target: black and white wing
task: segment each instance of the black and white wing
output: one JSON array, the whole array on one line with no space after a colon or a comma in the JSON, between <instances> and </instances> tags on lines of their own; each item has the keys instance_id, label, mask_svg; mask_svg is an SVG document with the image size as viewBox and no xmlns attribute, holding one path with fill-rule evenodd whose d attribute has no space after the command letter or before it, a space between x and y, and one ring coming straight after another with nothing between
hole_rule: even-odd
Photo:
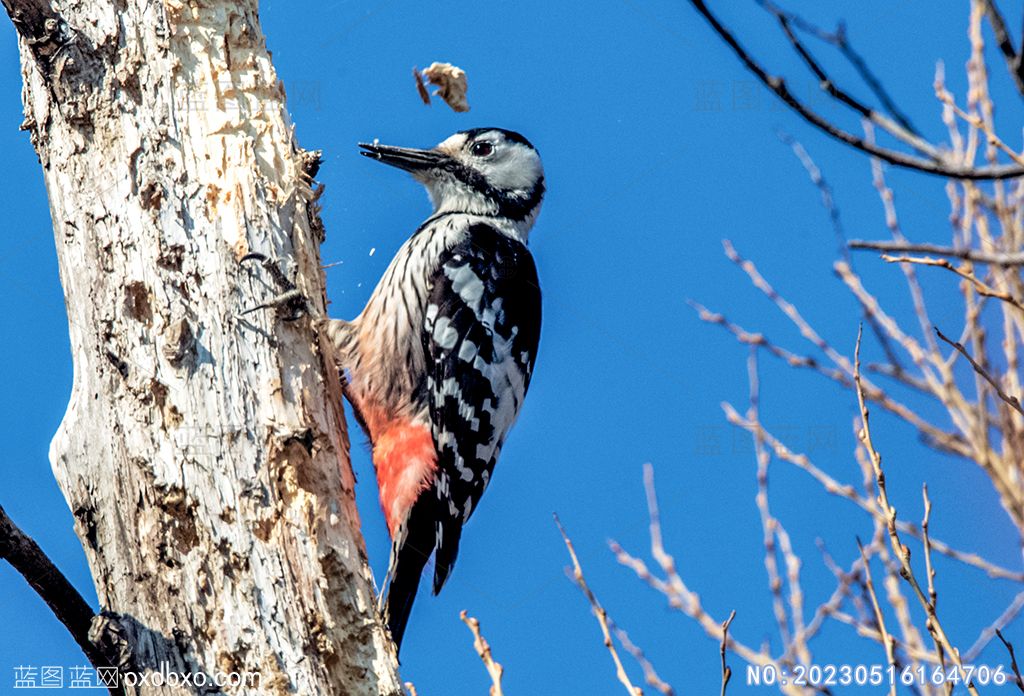
<instances>
[{"instance_id":1,"label":"black and white wing","mask_svg":"<svg viewBox=\"0 0 1024 696\"><path fill-rule=\"evenodd\" d=\"M435 569L432 591L438 593L449 575L456 559L463 524L468 520L487 485L504 440L517 417L528 387L538 346L541 320L541 300L534 260L525 245L484 223L470 226L466 238L445 254L431 284L425 317L424 346L427 359L427 392L433 436L438 454L438 469L433 488L422 496L435 502Z\"/></svg>"}]
</instances>

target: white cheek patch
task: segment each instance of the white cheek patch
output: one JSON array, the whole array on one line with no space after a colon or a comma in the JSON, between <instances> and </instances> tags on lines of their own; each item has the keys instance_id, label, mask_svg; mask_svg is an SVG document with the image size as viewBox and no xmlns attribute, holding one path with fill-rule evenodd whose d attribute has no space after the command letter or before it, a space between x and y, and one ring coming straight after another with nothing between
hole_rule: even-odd
<instances>
[{"instance_id":1,"label":"white cheek patch","mask_svg":"<svg viewBox=\"0 0 1024 696\"><path fill-rule=\"evenodd\" d=\"M522 146L512 148L502 157L498 161L485 163L479 167L490 184L497 189L506 190L529 190L543 174L542 166L538 155L534 151Z\"/></svg>"}]
</instances>

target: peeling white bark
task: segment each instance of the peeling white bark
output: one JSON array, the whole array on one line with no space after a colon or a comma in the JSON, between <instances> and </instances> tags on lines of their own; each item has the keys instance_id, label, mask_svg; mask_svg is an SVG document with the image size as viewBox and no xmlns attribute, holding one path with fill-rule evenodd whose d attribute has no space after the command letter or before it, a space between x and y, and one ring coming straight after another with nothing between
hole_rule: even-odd
<instances>
[{"instance_id":1,"label":"peeling white bark","mask_svg":"<svg viewBox=\"0 0 1024 696\"><path fill-rule=\"evenodd\" d=\"M75 373L71 402L51 446L51 466L74 514L103 608L116 615L93 626L98 639L131 643L130 664L152 669L167 660L172 671L260 673L259 688L224 689L227 693L393 694L401 691L389 642L374 609L374 597L357 515L339 385L307 320L286 325L266 311L238 319L239 310L268 296L263 274L242 271L236 260L251 249L290 260L300 289L322 307L324 287L318 248L322 233L307 172L313 159L295 144L281 84L274 72L258 20L256 0L67 0L51 4L77 42L52 54L21 39L26 123L43 166L68 314ZM145 687L143 693L183 693L173 689Z\"/></svg>"}]
</instances>

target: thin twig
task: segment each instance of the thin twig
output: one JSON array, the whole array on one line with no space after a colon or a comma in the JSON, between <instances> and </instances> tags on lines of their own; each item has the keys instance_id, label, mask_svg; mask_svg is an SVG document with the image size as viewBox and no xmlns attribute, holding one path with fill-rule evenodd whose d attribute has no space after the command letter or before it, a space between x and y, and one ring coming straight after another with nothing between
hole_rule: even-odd
<instances>
[{"instance_id":1,"label":"thin twig","mask_svg":"<svg viewBox=\"0 0 1024 696\"><path fill-rule=\"evenodd\" d=\"M729 640L728 635L729 628L736 615L735 610L732 610L728 618L722 623L722 637L720 645L721 669L721 688L720 692L721 696L726 696L727 687L732 675L731 667L726 663L726 653Z\"/></svg>"},{"instance_id":2,"label":"thin twig","mask_svg":"<svg viewBox=\"0 0 1024 696\"><path fill-rule=\"evenodd\" d=\"M799 330L802 336L809 341L825 354L829 359L847 375L852 374L852 368L848 359L821 337L793 304L783 297L765 278L752 261L740 255L728 239L723 239L722 244L727 258L742 269L750 279L754 286L776 305Z\"/></svg>"},{"instance_id":3,"label":"thin twig","mask_svg":"<svg viewBox=\"0 0 1024 696\"><path fill-rule=\"evenodd\" d=\"M837 610L831 613L831 618L842 624L849 626L854 629L857 635L883 645L883 636L877 629L865 623L863 619L855 617L843 611ZM936 665L938 664L936 656L931 651L923 651L900 641L895 636L888 636L894 643L895 648L900 652L918 661Z\"/></svg>"},{"instance_id":4,"label":"thin twig","mask_svg":"<svg viewBox=\"0 0 1024 696\"><path fill-rule=\"evenodd\" d=\"M786 133L778 131L778 135L785 144L789 145L803 166L812 182L820 192L822 205L828 214L835 239L837 243L839 255L852 267L853 261L851 257L841 220L839 208L835 201L832 189L821 170L800 142ZM873 315L864 309L864 318L872 329L899 379L910 379L907 374L888 337ZM801 21L798 16L792 15L794 23ZM758 1L774 7L768 0Z\"/></svg>"},{"instance_id":5,"label":"thin twig","mask_svg":"<svg viewBox=\"0 0 1024 696\"><path fill-rule=\"evenodd\" d=\"M609 540L609 546L620 564L632 570L641 581L666 597L670 607L683 613L693 620L714 640L721 640L722 624L705 610L698 595L689 589L678 572L674 558L664 548L660 523L660 517L654 480L654 468L649 464L644 464L643 474L650 524L651 554L664 574L664 578L654 575L643 560L629 554L614 540ZM766 646L756 650L734 638L729 638L729 646L733 652L747 663L764 667L769 666L779 670L787 666L792 667L793 662L775 660L768 654ZM794 696L802 695L806 692L790 683L782 686L783 692ZM818 688L823 693L829 693L826 688Z\"/></svg>"},{"instance_id":6,"label":"thin twig","mask_svg":"<svg viewBox=\"0 0 1024 696\"><path fill-rule=\"evenodd\" d=\"M1000 398L1002 400L1023 416L1024 416L1024 410L1018 397L1007 394L998 383L966 350L961 343L953 341L947 337L936 327L934 329L937 335L940 339L954 348L968 360L977 374L984 378L995 390Z\"/></svg>"},{"instance_id":7,"label":"thin twig","mask_svg":"<svg viewBox=\"0 0 1024 696\"><path fill-rule=\"evenodd\" d=\"M813 357L794 353L773 343L763 334L749 332L728 320L724 315L712 312L692 302L703 321L721 326L731 333L738 341L747 345L755 345L764 347L775 357L792 367L809 369L833 381L846 389L853 389L853 382L843 371L823 366ZM872 383L865 381L864 385L867 398L918 429L929 444L939 450L965 457L969 457L971 453L963 437L958 433L946 431L925 420L915 411L893 398L882 389Z\"/></svg>"},{"instance_id":8,"label":"thin twig","mask_svg":"<svg viewBox=\"0 0 1024 696\"><path fill-rule=\"evenodd\" d=\"M932 505L928 493L927 483L922 485L922 495L924 510L921 528L923 535L923 544L926 567L926 576L928 592L928 611L933 615L937 610L937 592L935 588L935 571L932 563L931 550L931 543L929 533L929 527ZM945 669L945 655L943 647L939 640L934 640L935 650L940 665Z\"/></svg>"},{"instance_id":9,"label":"thin twig","mask_svg":"<svg viewBox=\"0 0 1024 696\"><path fill-rule=\"evenodd\" d=\"M838 245L839 254L845 258L849 257L849 251L847 247L845 233L843 229L838 206L836 205L832 189L821 170L807 151L800 142L787 133L778 130L777 134L784 144L789 146L801 163L815 187L819 189L822 205L828 214L832 229Z\"/></svg>"},{"instance_id":10,"label":"thin twig","mask_svg":"<svg viewBox=\"0 0 1024 696\"><path fill-rule=\"evenodd\" d=\"M812 357L799 355L778 347L761 334L747 332L720 314L712 313L693 301L689 302L699 313L702 320L722 326L743 343L763 346L775 356L793 366L811 369L848 388L852 388L852 366L848 358L842 355L817 334L791 303L784 299L763 277L752 262L740 256L727 240L723 243L728 257L746 273L756 287L760 290L797 326L804 337L825 353L838 370L822 365ZM879 388L865 380L864 385L868 399L875 402L917 428L933 447L969 458L973 452L959 433L947 432L926 421L915 411L896 401ZM876 299L864 290L848 263L838 262L835 270L861 302L866 312L873 314L876 319L914 359L915 364L923 364L929 357L917 342L903 334L893 320L882 311ZM929 385L928 395L936 396Z\"/></svg>"},{"instance_id":11,"label":"thin twig","mask_svg":"<svg viewBox=\"0 0 1024 696\"><path fill-rule=\"evenodd\" d=\"M1013 645L1002 635L1001 631L997 629L996 634L1007 650L1010 656L1011 662L1011 668L1015 676L1015 683L1020 691L1024 693L1024 681L1021 676L1016 659Z\"/></svg>"},{"instance_id":12,"label":"thin twig","mask_svg":"<svg viewBox=\"0 0 1024 696\"><path fill-rule=\"evenodd\" d=\"M1007 607L991 624L981 631L975 643L964 653L963 658L966 663L973 663L996 635L1014 621L1024 608L1024 592L1019 592Z\"/></svg>"},{"instance_id":13,"label":"thin twig","mask_svg":"<svg viewBox=\"0 0 1024 696\"><path fill-rule=\"evenodd\" d=\"M771 458L765 446L763 433L760 428L751 428L750 433L754 441L757 487L756 502L760 515L763 534L764 562L772 603L780 637L784 645L790 645L792 637L789 630L789 615L783 595L784 583L779 573L778 560L778 548L776 540L782 524L770 512L768 493L768 471ZM753 422L759 422L759 384L757 358L757 347L751 347L748 358L748 379L750 387L750 406L748 410L748 418ZM798 655L806 663L810 662L807 655Z\"/></svg>"},{"instance_id":14,"label":"thin twig","mask_svg":"<svg viewBox=\"0 0 1024 696\"><path fill-rule=\"evenodd\" d=\"M904 263L939 267L949 270L972 284L977 292L981 295L994 298L1007 303L1024 312L1024 304L1006 292L997 290L972 274L959 268L946 259L927 257L918 257L902 255L898 256L883 254L881 259L890 263Z\"/></svg>"},{"instance_id":15,"label":"thin twig","mask_svg":"<svg viewBox=\"0 0 1024 696\"><path fill-rule=\"evenodd\" d=\"M1015 83L1020 94L1024 97L1024 63L1022 63L1022 57L1015 48L1004 20L994 0L982 0L988 18L993 30L998 45L1006 60L1008 70Z\"/></svg>"},{"instance_id":16,"label":"thin twig","mask_svg":"<svg viewBox=\"0 0 1024 696\"><path fill-rule=\"evenodd\" d=\"M503 666L494 660L490 646L481 633L479 621L475 618L468 615L466 610L462 610L459 617L469 628L474 638L474 648L484 664L491 678L490 696L503 696L502 686Z\"/></svg>"},{"instance_id":17,"label":"thin twig","mask_svg":"<svg viewBox=\"0 0 1024 696\"><path fill-rule=\"evenodd\" d=\"M619 627L609 617L609 623L613 632L622 646L637 661L644 673L645 681L664 696L675 696L675 692L672 686L660 678L654 666L639 647L632 642L625 630Z\"/></svg>"},{"instance_id":18,"label":"thin twig","mask_svg":"<svg viewBox=\"0 0 1024 696\"><path fill-rule=\"evenodd\" d=\"M963 663L958 652L954 648L943 628L934 609L923 592L910 563L910 551L901 541L896 520L896 510L891 504L887 493L886 478L881 464L882 460L872 441L869 423L869 413L861 384L860 361L860 353L862 333L861 328L858 332L854 355L854 375L862 426L861 439L870 459L870 463L874 473L879 505L886 516L887 528L891 547L900 565L900 575L910 586L927 615L926 625L931 635L954 660L959 668L963 671ZM967 683L969 693L977 696L977 690L972 683Z\"/></svg>"},{"instance_id":19,"label":"thin twig","mask_svg":"<svg viewBox=\"0 0 1024 696\"><path fill-rule=\"evenodd\" d=\"M837 86L834 81L824 70L808 49L792 30L790 18L784 13L774 13L779 22L781 29L798 55L802 58L805 64L818 80L820 88L834 99L852 109L866 119L876 124L894 136L910 145L930 159L935 160L941 156L939 150L918 135L907 130L887 117L859 101Z\"/></svg>"},{"instance_id":20,"label":"thin twig","mask_svg":"<svg viewBox=\"0 0 1024 696\"><path fill-rule=\"evenodd\" d=\"M887 630L884 618L874 585L868 560L862 542L857 537L857 543L861 558L866 588L871 600L876 625L881 635L881 641L884 647L888 665L896 666L895 652L895 640ZM889 692L891 696L895 696L895 683L891 683Z\"/></svg>"},{"instance_id":21,"label":"thin twig","mask_svg":"<svg viewBox=\"0 0 1024 696\"><path fill-rule=\"evenodd\" d=\"M835 32L829 32L809 22L799 15L782 9L769 0L756 0L760 5L773 14L783 14L798 29L815 37L833 46L845 57L882 105L883 109L908 131L916 135L921 134L897 105L863 58L853 47L848 37L845 25L840 21Z\"/></svg>"},{"instance_id":22,"label":"thin twig","mask_svg":"<svg viewBox=\"0 0 1024 696\"><path fill-rule=\"evenodd\" d=\"M614 644L610 631L608 614L587 584L580 564L572 543L556 514L554 520L567 548L573 564L573 580L590 603L592 610L600 625L604 640L604 644L611 656L616 669L616 674L620 682L631 696L642 696L642 690L633 684L625 670Z\"/></svg>"},{"instance_id":23,"label":"thin twig","mask_svg":"<svg viewBox=\"0 0 1024 696\"><path fill-rule=\"evenodd\" d=\"M819 483L825 492L848 500L873 516L884 516L874 502L858 493L852 485L841 483L814 464L806 454L798 453L791 450L762 425L741 416L731 404L726 402L721 404L728 422L751 433L760 430L767 446L772 449L773 454L780 459L806 472ZM961 551L938 539L929 537L930 545L933 550L955 560L983 571L990 577L1024 583L1024 572L1014 571L990 562L976 553ZM923 540L923 533L915 524L897 519L897 527L900 532L908 534L919 540Z\"/></svg>"},{"instance_id":24,"label":"thin twig","mask_svg":"<svg viewBox=\"0 0 1024 696\"><path fill-rule=\"evenodd\" d=\"M949 90L942 88L936 91L938 98L952 110L955 114L972 127L984 133L990 145L1002 151L1018 164L1024 164L1024 158L1007 145L995 132L992 126L982 117L973 113L969 113L958 106Z\"/></svg>"},{"instance_id":25,"label":"thin twig","mask_svg":"<svg viewBox=\"0 0 1024 696\"><path fill-rule=\"evenodd\" d=\"M689 0L695 9L706 19L718 35L733 51L750 72L788 106L805 120L833 138L894 165L926 173L960 179L975 180L1003 179L1024 176L1024 168L1014 165L993 165L981 167L965 166L920 158L875 145L836 126L810 109L791 92L783 78L770 74L747 52L733 35L710 11L703 0Z\"/></svg>"},{"instance_id":26,"label":"thin twig","mask_svg":"<svg viewBox=\"0 0 1024 696\"><path fill-rule=\"evenodd\" d=\"M899 220L895 203L895 194L886 181L885 171L880 160L871 158L872 182L882 204L887 228L895 241L906 242ZM934 338L927 331L932 322L928 318L927 305L913 266L901 266L913 304L914 313L925 336L927 346L933 354L938 352ZM867 126L866 134L870 141L874 142L874 130ZM874 316L871 312L867 312L869 316Z\"/></svg>"},{"instance_id":27,"label":"thin twig","mask_svg":"<svg viewBox=\"0 0 1024 696\"><path fill-rule=\"evenodd\" d=\"M826 564L833 570L837 580L837 585L830 598L817 607L810 621L802 631L794 636L793 640L782 656L781 661L789 660L795 652L794 648L799 645L804 645L819 632L825 621L837 611L849 594L851 585L857 578L861 567L861 560L857 558L849 572L838 567L825 550L823 544L819 538L819 545Z\"/></svg>"},{"instance_id":28,"label":"thin twig","mask_svg":"<svg viewBox=\"0 0 1024 696\"><path fill-rule=\"evenodd\" d=\"M990 252L974 249L960 249L925 243L915 243L895 241L883 241L851 240L848 245L852 249L862 249L889 252L922 253L961 259L986 264L1004 266L1019 266L1024 265L1024 252Z\"/></svg>"},{"instance_id":29,"label":"thin twig","mask_svg":"<svg viewBox=\"0 0 1024 696\"><path fill-rule=\"evenodd\" d=\"M928 488L926 482L922 487L922 495L924 506L924 513L922 521L923 544L926 563L926 571L928 586L929 601L932 611L936 611L937 601L937 593L934 585L935 571L932 565L931 556L931 542L929 532L930 517L932 506L928 493Z\"/></svg>"}]
</instances>

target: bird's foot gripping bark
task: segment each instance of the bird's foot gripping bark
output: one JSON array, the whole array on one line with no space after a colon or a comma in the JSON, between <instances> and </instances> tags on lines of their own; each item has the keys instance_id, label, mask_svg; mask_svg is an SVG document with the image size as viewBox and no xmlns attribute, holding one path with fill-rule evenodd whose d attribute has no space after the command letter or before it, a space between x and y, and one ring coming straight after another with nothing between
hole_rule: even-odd
<instances>
[{"instance_id":1,"label":"bird's foot gripping bark","mask_svg":"<svg viewBox=\"0 0 1024 696\"><path fill-rule=\"evenodd\" d=\"M274 308L282 319L286 321L294 321L310 313L308 301L296 286L294 282L289 279L274 260L259 252L252 252L242 257L238 263L243 264L248 261L257 261L270 276L278 290L279 294L267 302L241 311L241 316L263 309Z\"/></svg>"}]
</instances>

